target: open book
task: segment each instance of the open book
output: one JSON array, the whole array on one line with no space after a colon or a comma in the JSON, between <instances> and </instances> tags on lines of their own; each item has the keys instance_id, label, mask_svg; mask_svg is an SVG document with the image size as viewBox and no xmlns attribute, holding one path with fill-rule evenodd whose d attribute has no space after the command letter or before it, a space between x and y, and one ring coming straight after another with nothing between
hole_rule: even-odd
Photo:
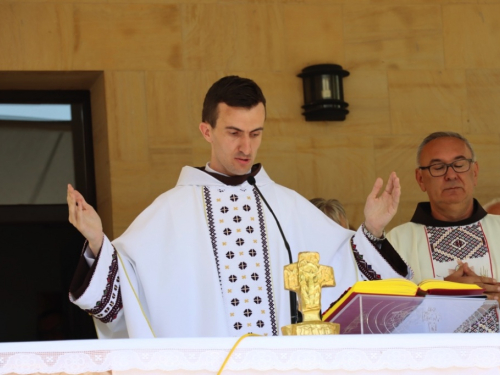
<instances>
[{"instance_id":1,"label":"open book","mask_svg":"<svg viewBox=\"0 0 500 375\"><path fill-rule=\"evenodd\" d=\"M354 297L360 294L365 295L402 296L410 297L430 295L453 296L477 296L483 294L484 289L474 284L467 284L431 279L424 280L418 285L408 279L390 279L370 281L361 281L357 282L350 288L323 313L323 321L335 322L335 316L344 309Z\"/></svg>"}]
</instances>

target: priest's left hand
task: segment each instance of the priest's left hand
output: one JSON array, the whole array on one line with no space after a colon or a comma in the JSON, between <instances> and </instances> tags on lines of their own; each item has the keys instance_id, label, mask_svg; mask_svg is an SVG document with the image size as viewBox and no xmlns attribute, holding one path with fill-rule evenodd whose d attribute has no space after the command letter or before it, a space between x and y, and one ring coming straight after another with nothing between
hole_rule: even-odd
<instances>
[{"instance_id":1,"label":"priest's left hand","mask_svg":"<svg viewBox=\"0 0 500 375\"><path fill-rule=\"evenodd\" d=\"M377 179L370 194L368 195L364 210L365 218L365 228L376 237L382 237L385 226L389 223L396 213L398 208L401 191L400 181L395 172L392 172L389 177L385 190L379 195L380 190L383 186L383 180L380 178Z\"/></svg>"}]
</instances>

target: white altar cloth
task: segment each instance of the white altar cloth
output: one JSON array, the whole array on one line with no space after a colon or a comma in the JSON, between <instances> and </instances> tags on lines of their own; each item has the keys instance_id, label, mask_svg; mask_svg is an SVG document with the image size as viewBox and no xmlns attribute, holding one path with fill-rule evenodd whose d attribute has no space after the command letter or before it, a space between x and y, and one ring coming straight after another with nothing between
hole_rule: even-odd
<instances>
[{"instance_id":1,"label":"white altar cloth","mask_svg":"<svg viewBox=\"0 0 500 375\"><path fill-rule=\"evenodd\" d=\"M434 373L439 374L500 374L500 334L399 334L395 335L355 335L287 337L247 337L240 344L228 362L222 374L325 374L333 371L337 374L367 373L372 372L398 374ZM59 373L74 374L108 372L123 375L216 374L237 339L231 338L177 338L173 339L141 339L95 340L7 343L0 343L0 374L52 374Z\"/></svg>"}]
</instances>

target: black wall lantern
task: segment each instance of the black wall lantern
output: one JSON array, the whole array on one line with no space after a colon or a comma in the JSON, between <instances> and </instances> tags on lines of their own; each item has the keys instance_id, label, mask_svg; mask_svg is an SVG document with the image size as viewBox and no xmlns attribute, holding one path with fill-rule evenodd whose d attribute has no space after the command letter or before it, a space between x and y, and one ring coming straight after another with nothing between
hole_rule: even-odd
<instances>
[{"instance_id":1,"label":"black wall lantern","mask_svg":"<svg viewBox=\"0 0 500 375\"><path fill-rule=\"evenodd\" d=\"M349 103L344 102L343 87L342 78L348 76L349 72L342 69L341 65L331 64L321 64L319 65L314 65L304 68L298 76L303 79L304 103L302 107L304 110L303 114L307 121L344 121L346 116L350 112L346 109Z\"/></svg>"}]
</instances>

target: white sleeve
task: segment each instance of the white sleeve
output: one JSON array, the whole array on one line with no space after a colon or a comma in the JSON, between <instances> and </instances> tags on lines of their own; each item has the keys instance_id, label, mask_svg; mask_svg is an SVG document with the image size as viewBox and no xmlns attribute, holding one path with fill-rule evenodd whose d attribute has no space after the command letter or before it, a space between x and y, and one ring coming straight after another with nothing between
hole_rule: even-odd
<instances>
[{"instance_id":1,"label":"white sleeve","mask_svg":"<svg viewBox=\"0 0 500 375\"><path fill-rule=\"evenodd\" d=\"M406 278L411 278L411 270L408 266L392 247L393 246L389 244L392 251L384 254L384 248L379 249L366 237L361 226L359 228L351 240L351 246L358 267L364 279L369 280L373 280L393 278L403 278L402 274L398 272L394 266L395 263L402 264L406 271Z\"/></svg>"},{"instance_id":2,"label":"white sleeve","mask_svg":"<svg viewBox=\"0 0 500 375\"><path fill-rule=\"evenodd\" d=\"M121 296L120 283L118 272L118 261L116 252L108 238L104 237L103 244L97 259L90 259L93 265L97 261L94 268L89 282L82 294L77 297L70 292L70 300L95 318L101 322L106 324L107 337L125 337L122 333L116 332L116 327L120 332L124 326L123 322L119 321L123 319L123 305ZM89 263L89 250L87 248L84 253L85 260ZM92 253L90 257L94 257Z\"/></svg>"},{"instance_id":3,"label":"white sleeve","mask_svg":"<svg viewBox=\"0 0 500 375\"><path fill-rule=\"evenodd\" d=\"M92 266L95 261L95 256L88 245L89 244L87 244L84 250L83 255L89 267L93 267Z\"/></svg>"}]
</instances>

